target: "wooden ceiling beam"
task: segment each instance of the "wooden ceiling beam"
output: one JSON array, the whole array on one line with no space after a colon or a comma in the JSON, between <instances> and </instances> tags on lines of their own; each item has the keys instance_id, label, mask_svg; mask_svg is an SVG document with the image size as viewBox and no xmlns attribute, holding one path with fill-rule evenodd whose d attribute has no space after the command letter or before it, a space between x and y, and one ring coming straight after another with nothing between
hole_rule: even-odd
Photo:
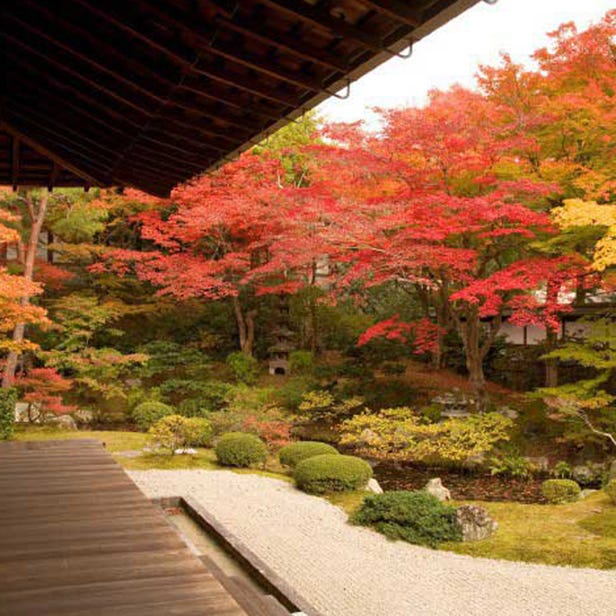
<instances>
[{"instance_id":1,"label":"wooden ceiling beam","mask_svg":"<svg viewBox=\"0 0 616 616\"><path fill-rule=\"evenodd\" d=\"M9 15L10 20L37 36L76 58L83 63L110 76L117 81L149 97L161 105L172 104L189 111L203 114L209 117L223 117L227 115L226 108L231 107L244 112L244 115L252 115L277 121L278 116L260 112L256 106L249 106L250 114L245 114L246 104L238 103L228 97L222 99L195 85L186 86L182 82L182 76L179 72L175 81L163 76L161 72L152 71L145 65L130 58L121 57L131 69L132 78L128 79L120 72L98 62L92 57L119 58L114 47L97 40L89 33L76 25L56 17L50 11L42 11L47 24L63 24L66 31L70 30L71 44L62 40L63 32L52 26L39 27ZM178 88L219 104L214 116L206 114L202 106L187 103L182 100L170 99L170 94ZM76 33L90 42L96 41L97 49L92 50L92 55L78 51L75 47ZM39 5L28 0L23 0L31 7L32 15ZM150 81L146 83L143 76L150 74ZM158 86L151 82L158 81Z\"/></svg>"},{"instance_id":2,"label":"wooden ceiling beam","mask_svg":"<svg viewBox=\"0 0 616 616\"><path fill-rule=\"evenodd\" d=\"M107 182L102 181L84 170L79 168L47 148L42 144L28 136L16 127L10 124L6 121L0 121L0 130L10 134L13 139L17 139L39 153L53 161L55 161L70 172L93 185L103 185Z\"/></svg>"},{"instance_id":3,"label":"wooden ceiling beam","mask_svg":"<svg viewBox=\"0 0 616 616\"><path fill-rule=\"evenodd\" d=\"M75 50L70 46L57 40L53 37L39 29L21 20L15 19L14 22L35 36L46 40L52 44L57 46L67 53L78 59L86 65L100 72L148 97L158 105L163 106L169 103L174 104L188 111L196 112L216 120L220 119L227 121L225 112L222 108L219 113L213 112L206 113L202 108L182 102L169 100L170 92L154 92L151 87L145 87L115 71L106 67ZM144 103L137 107L145 114L152 114ZM47 60L54 63L51 54L44 54ZM123 100L133 102L129 97L123 97ZM84 74L91 71L84 70ZM175 85L169 90L172 91ZM239 125L243 128L243 124Z\"/></svg>"},{"instance_id":4,"label":"wooden ceiling beam","mask_svg":"<svg viewBox=\"0 0 616 616\"><path fill-rule=\"evenodd\" d=\"M198 17L188 21L183 12L175 10L169 4L163 9L161 4L154 0L147 3L147 9L157 16L165 26L172 26L191 36L200 45L202 50L243 66L298 87L303 88L316 92L322 91L321 79L303 76L302 71L295 71L287 69L275 62L261 56L256 56L244 48L239 48L230 43L220 39L217 27L198 22Z\"/></svg>"},{"instance_id":5,"label":"wooden ceiling beam","mask_svg":"<svg viewBox=\"0 0 616 616\"><path fill-rule=\"evenodd\" d=\"M365 4L380 13L414 28L420 26L423 22L421 11L410 7L408 3L400 0L360 0Z\"/></svg>"},{"instance_id":6,"label":"wooden ceiling beam","mask_svg":"<svg viewBox=\"0 0 616 616\"><path fill-rule=\"evenodd\" d=\"M304 61L318 64L329 69L345 73L348 69L348 64L338 56L324 49L317 48L285 32L277 31L270 28L261 20L245 18L237 14L231 18L218 14L215 21L228 30L233 31L294 56ZM219 2L208 0L208 4L218 7Z\"/></svg>"},{"instance_id":7,"label":"wooden ceiling beam","mask_svg":"<svg viewBox=\"0 0 616 616\"><path fill-rule=\"evenodd\" d=\"M12 134L12 150L11 173L11 182L13 190L16 191L19 184L20 160L20 140L18 136Z\"/></svg>"},{"instance_id":8,"label":"wooden ceiling beam","mask_svg":"<svg viewBox=\"0 0 616 616\"><path fill-rule=\"evenodd\" d=\"M276 10L280 10L316 27L328 30L341 39L350 39L375 52L383 51L384 47L380 36L353 25L342 19L334 17L329 11L317 5L312 5L294 0L260 0L265 4Z\"/></svg>"},{"instance_id":9,"label":"wooden ceiling beam","mask_svg":"<svg viewBox=\"0 0 616 616\"><path fill-rule=\"evenodd\" d=\"M58 177L60 173L61 169L60 165L56 162L52 160L52 170L49 177L48 188L49 192L52 192L55 186Z\"/></svg>"},{"instance_id":10,"label":"wooden ceiling beam","mask_svg":"<svg viewBox=\"0 0 616 616\"><path fill-rule=\"evenodd\" d=\"M39 50L27 44L19 37L14 35L9 32L5 32L4 37L14 45L19 47L25 50L32 55L42 60L50 65L80 81L90 88L103 92L124 106L128 107L142 114L148 118L151 112L141 104L137 103L133 100L127 98L120 94L115 90L104 85L98 80L91 80L88 76L73 69L54 58L43 53Z\"/></svg>"},{"instance_id":11,"label":"wooden ceiling beam","mask_svg":"<svg viewBox=\"0 0 616 616\"><path fill-rule=\"evenodd\" d=\"M103 10L88 0L71 0L87 9L93 14L112 24L117 28L131 35L134 39L138 40L161 53L167 58L183 67L185 71L204 76L232 87L249 93L259 97L282 105L289 109L294 108L301 105L301 100L295 95L279 93L276 89L264 87L260 80L247 76L234 75L219 67L201 62L193 50L181 46L177 43L162 42L153 34L146 32L148 26L143 21L135 18L120 17L107 6Z\"/></svg>"},{"instance_id":12,"label":"wooden ceiling beam","mask_svg":"<svg viewBox=\"0 0 616 616\"><path fill-rule=\"evenodd\" d=\"M6 113L7 118L13 126L21 127L25 125L36 130L31 132L37 135L37 138L44 138L52 145L56 145L62 148L62 149L87 163L95 163L102 166L108 172L113 161L113 153L110 155L102 151L101 147L93 148L81 143L77 143L67 136L66 132L41 123L17 111L11 111Z\"/></svg>"}]
</instances>

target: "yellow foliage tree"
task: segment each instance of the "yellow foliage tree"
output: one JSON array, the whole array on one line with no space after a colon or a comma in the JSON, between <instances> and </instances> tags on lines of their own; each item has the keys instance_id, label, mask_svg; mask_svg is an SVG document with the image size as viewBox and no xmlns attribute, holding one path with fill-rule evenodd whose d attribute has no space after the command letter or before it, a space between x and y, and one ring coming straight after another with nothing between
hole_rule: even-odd
<instances>
[{"instance_id":1,"label":"yellow foliage tree","mask_svg":"<svg viewBox=\"0 0 616 616\"><path fill-rule=\"evenodd\" d=\"M570 199L565 201L563 206L554 209L552 213L554 222L563 230L578 227L598 226L605 227L606 231L604 235L595 245L592 266L595 271L603 271L616 265L616 204L599 204L594 201L585 201L581 199Z\"/></svg>"}]
</instances>

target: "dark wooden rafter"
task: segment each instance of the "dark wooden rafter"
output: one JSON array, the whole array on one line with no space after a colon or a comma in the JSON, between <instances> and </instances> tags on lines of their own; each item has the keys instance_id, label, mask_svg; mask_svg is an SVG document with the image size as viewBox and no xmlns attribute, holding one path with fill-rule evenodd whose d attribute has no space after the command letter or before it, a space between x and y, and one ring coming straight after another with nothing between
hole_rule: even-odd
<instances>
[{"instance_id":1,"label":"dark wooden rafter","mask_svg":"<svg viewBox=\"0 0 616 616\"><path fill-rule=\"evenodd\" d=\"M216 15L216 23L227 29L238 33L293 55L306 62L313 62L330 69L345 73L348 69L348 64L334 53L317 48L305 42L290 34L278 32L269 28L263 20L238 17L230 18L227 11ZM217 2L211 2L217 6Z\"/></svg>"},{"instance_id":2,"label":"dark wooden rafter","mask_svg":"<svg viewBox=\"0 0 616 616\"><path fill-rule=\"evenodd\" d=\"M61 171L61 166L57 162L53 161L52 164L52 168L49 179L48 190L51 192L54 188L59 175Z\"/></svg>"},{"instance_id":3,"label":"dark wooden rafter","mask_svg":"<svg viewBox=\"0 0 616 616\"><path fill-rule=\"evenodd\" d=\"M12 143L12 158L11 162L12 166L11 175L11 183L14 190L16 190L18 185L19 180L20 160L20 141L17 135L13 134L11 139Z\"/></svg>"},{"instance_id":4,"label":"dark wooden rafter","mask_svg":"<svg viewBox=\"0 0 616 616\"><path fill-rule=\"evenodd\" d=\"M29 182L51 188L64 185L107 186L125 182L161 196L177 183L231 158L390 57L480 0L125 0L121 3L101 3L94 0L5 0L0 6L1 73L0 121L0 182L13 185Z\"/></svg>"},{"instance_id":5,"label":"dark wooden rafter","mask_svg":"<svg viewBox=\"0 0 616 616\"><path fill-rule=\"evenodd\" d=\"M204 76L229 86L235 87L251 94L291 108L300 104L298 100L285 95L266 89L258 79L248 75L240 80L234 77L232 73L214 65L200 61L194 50L175 42L161 42L142 21L137 18L124 15L119 16L107 6L104 11L98 6L87 0L72 0L87 9L100 18L108 21L131 36L156 50L188 71L197 75Z\"/></svg>"},{"instance_id":6,"label":"dark wooden rafter","mask_svg":"<svg viewBox=\"0 0 616 616\"><path fill-rule=\"evenodd\" d=\"M380 52L384 49L382 37L364 29L351 24L340 18L335 17L329 10L320 6L292 0L262 0L265 4L288 13L313 26L328 30L341 39L350 39L375 52Z\"/></svg>"},{"instance_id":7,"label":"dark wooden rafter","mask_svg":"<svg viewBox=\"0 0 616 616\"><path fill-rule=\"evenodd\" d=\"M169 90L176 86L200 98L218 103L217 112L224 117L226 106L239 110L245 110L247 105L254 101L245 100L237 103L237 99L219 92L213 93L209 90L193 82L187 84L179 83L183 76L181 72L175 71L174 75L166 75L160 66L155 70L134 58L125 59L113 45L97 40L91 32L66 19L56 19L56 27L47 25L53 22L53 13L43 7L38 26L13 17L13 21L30 32L34 36L41 37L76 58L85 65L96 71L104 73L130 88L148 97L158 104L165 102ZM95 45L102 51L107 62L112 58L118 63L123 63L130 68L130 78L125 76L119 69L114 69L111 64L105 64L75 47L76 40L86 41L91 46ZM173 104L186 110L201 114L204 110L202 104L176 100ZM278 116L251 107L251 115L269 120L277 120ZM33 9L29 16L30 20L35 12L36 3L29 0L22 0ZM70 32L70 42L65 38ZM65 41L62 35L64 31Z\"/></svg>"},{"instance_id":8,"label":"dark wooden rafter","mask_svg":"<svg viewBox=\"0 0 616 616\"><path fill-rule=\"evenodd\" d=\"M45 156L51 161L56 162L64 168L83 180L83 181L93 185L100 185L103 183L100 178L97 178L76 167L68 161L62 158L47 148L41 143L26 135L13 126L4 121L0 121L0 132L3 132L11 136L13 142L18 141L20 145L25 144L37 152Z\"/></svg>"},{"instance_id":9,"label":"dark wooden rafter","mask_svg":"<svg viewBox=\"0 0 616 616\"><path fill-rule=\"evenodd\" d=\"M400 21L411 27L417 27L423 22L422 12L410 6L408 2L403 2L400 0L363 0L364 3L378 12Z\"/></svg>"}]
</instances>

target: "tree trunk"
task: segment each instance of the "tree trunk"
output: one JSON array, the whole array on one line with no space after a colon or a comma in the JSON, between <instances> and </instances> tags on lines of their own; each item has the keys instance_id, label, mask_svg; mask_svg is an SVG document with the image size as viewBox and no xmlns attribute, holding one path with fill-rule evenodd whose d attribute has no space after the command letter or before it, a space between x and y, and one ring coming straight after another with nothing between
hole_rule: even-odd
<instances>
[{"instance_id":1,"label":"tree trunk","mask_svg":"<svg viewBox=\"0 0 616 616\"><path fill-rule=\"evenodd\" d=\"M554 358L549 358L545 360L545 387L558 387L558 378L559 374L558 369L558 360ZM557 340L557 333L548 327L546 330L546 351L549 353L556 348Z\"/></svg>"},{"instance_id":2,"label":"tree trunk","mask_svg":"<svg viewBox=\"0 0 616 616\"><path fill-rule=\"evenodd\" d=\"M485 338L482 342L482 324L476 310L469 310L464 316L464 320L457 318L458 330L463 342L466 366L469 374L469 383L475 394L477 410L482 411L486 409L489 402L489 397L487 389L483 363L491 347L500 327L501 319L496 317L490 325L490 330L486 334Z\"/></svg>"},{"instance_id":3,"label":"tree trunk","mask_svg":"<svg viewBox=\"0 0 616 616\"><path fill-rule=\"evenodd\" d=\"M240 300L238 296L232 296L232 303L237 322L240 351L246 354L252 356L253 352L255 333L255 326L254 319L256 315L256 310L249 311L245 316L242 308Z\"/></svg>"},{"instance_id":4,"label":"tree trunk","mask_svg":"<svg viewBox=\"0 0 616 616\"><path fill-rule=\"evenodd\" d=\"M39 238L46 215L49 195L47 190L42 192L37 208L31 193L26 194L26 199L31 222L28 244L25 252L23 276L26 281L33 281L34 268ZM6 362L2 380L2 387L7 388L13 385L20 355L17 351L11 351L8 356ZM13 331L12 340L17 346L23 342L25 334L25 323L17 323ZM20 298L20 305L23 307L28 307L31 297L27 295Z\"/></svg>"}]
</instances>

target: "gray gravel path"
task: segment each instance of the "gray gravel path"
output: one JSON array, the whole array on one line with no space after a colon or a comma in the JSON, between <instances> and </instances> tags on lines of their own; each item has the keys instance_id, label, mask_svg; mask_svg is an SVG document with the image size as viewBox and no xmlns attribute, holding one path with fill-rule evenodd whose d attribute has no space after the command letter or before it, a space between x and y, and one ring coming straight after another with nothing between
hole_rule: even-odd
<instances>
[{"instance_id":1,"label":"gray gravel path","mask_svg":"<svg viewBox=\"0 0 616 616\"><path fill-rule=\"evenodd\" d=\"M148 497L191 495L325 616L612 616L616 614L616 572L556 567L475 558L389 541L371 530L347 525L345 513L323 499L301 493L285 482L260 476L222 471L146 471L129 474Z\"/></svg>"}]
</instances>

